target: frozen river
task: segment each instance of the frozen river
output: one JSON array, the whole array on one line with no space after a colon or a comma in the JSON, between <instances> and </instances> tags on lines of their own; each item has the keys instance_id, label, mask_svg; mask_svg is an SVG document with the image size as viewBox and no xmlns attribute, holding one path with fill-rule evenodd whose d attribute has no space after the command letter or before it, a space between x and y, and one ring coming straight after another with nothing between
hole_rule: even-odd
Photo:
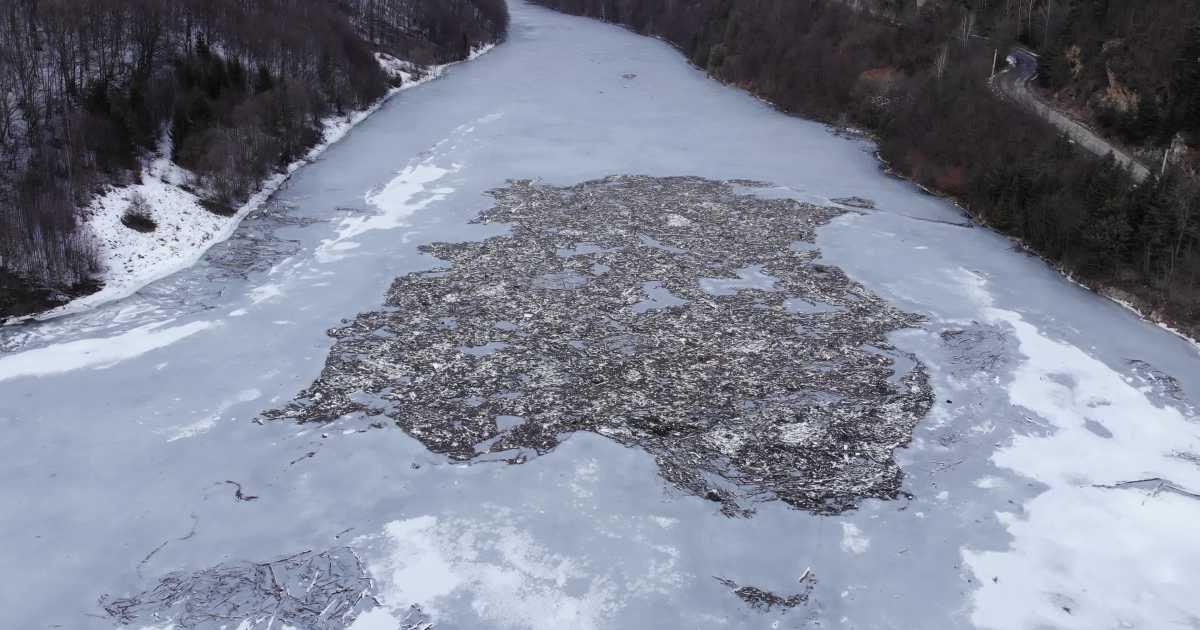
<instances>
[{"instance_id":1,"label":"frozen river","mask_svg":"<svg viewBox=\"0 0 1200 630\"><path fill-rule=\"evenodd\" d=\"M515 3L510 40L492 52L393 100L289 181L268 206L195 266L94 311L0 332L0 628L113 628L115 609L134 627L282 628L307 613L313 627L391 630L432 621L440 628L1081 628L1200 628L1200 539L1200 428L1190 401L1200 399L1200 354L1193 345L1074 285L988 230L972 228L958 209L880 171L869 144L781 114L746 94L705 78L668 45L595 22ZM393 278L436 264L418 245L495 236L498 227L467 224L493 201L482 193L517 178L563 187L616 173L771 181L770 194L822 205L850 195L874 200L875 208L840 216L816 232L821 259L925 323L894 334L891 342L925 364L937 399L898 457L908 495L835 515L816 515L768 501L747 518L725 516L712 501L681 492L663 480L651 455L588 432L570 435L554 451L521 465L453 463L396 428L373 430L352 418L325 426L253 421L262 411L284 405L319 375L333 341L325 331L381 304ZM798 606L751 607L717 578L787 596L807 594Z\"/></svg>"}]
</instances>

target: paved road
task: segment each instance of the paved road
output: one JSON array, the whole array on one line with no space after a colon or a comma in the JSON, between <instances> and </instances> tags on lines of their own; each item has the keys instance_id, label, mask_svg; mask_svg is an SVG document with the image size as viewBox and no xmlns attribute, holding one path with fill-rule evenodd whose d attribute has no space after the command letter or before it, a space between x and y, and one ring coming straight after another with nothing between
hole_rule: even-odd
<instances>
[{"instance_id":1,"label":"paved road","mask_svg":"<svg viewBox=\"0 0 1200 630\"><path fill-rule=\"evenodd\" d=\"M1043 102L1029 87L1030 81L1036 76L1038 69L1038 58L1030 52L1020 49L1015 49L1009 53L1010 66L994 78L993 84L1001 93L1032 110L1059 129L1066 132L1074 141L1098 156L1103 156L1111 153L1117 161L1129 171L1136 181L1141 182L1148 178L1150 174L1149 169L1124 151L1097 134L1087 127L1077 122Z\"/></svg>"}]
</instances>

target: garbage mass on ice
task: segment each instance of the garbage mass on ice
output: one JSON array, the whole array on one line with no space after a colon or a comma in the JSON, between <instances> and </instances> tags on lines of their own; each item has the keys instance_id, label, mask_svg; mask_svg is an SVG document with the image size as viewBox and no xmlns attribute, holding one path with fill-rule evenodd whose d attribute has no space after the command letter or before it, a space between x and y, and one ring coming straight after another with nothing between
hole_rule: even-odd
<instances>
[{"instance_id":1,"label":"garbage mass on ice","mask_svg":"<svg viewBox=\"0 0 1200 630\"><path fill-rule=\"evenodd\" d=\"M919 318L896 310L833 267L821 264L812 242L815 228L844 211L738 193L736 186L761 187L760 183L680 177L615 176L561 188L519 180L491 193L497 203L475 221L511 225L510 233L476 242L430 244L423 249L448 265L396 279L383 309L363 314L329 333L337 340L319 379L290 404L265 416L307 422L332 421L349 414L388 418L433 451L459 461L500 460L516 464L548 452L574 431L590 431L652 453L663 477L678 488L718 503L727 516L747 516L757 501L781 500L796 508L829 513L850 509L863 497L896 497L903 476L893 457L932 402L921 364L887 344L887 333L919 323Z\"/></svg>"}]
</instances>

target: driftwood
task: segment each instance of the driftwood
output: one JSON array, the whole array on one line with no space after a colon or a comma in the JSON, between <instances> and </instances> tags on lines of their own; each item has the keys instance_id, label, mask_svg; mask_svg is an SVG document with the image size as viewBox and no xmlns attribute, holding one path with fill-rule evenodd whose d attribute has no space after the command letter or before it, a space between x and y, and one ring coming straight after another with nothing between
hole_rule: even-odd
<instances>
[{"instance_id":1,"label":"driftwood","mask_svg":"<svg viewBox=\"0 0 1200 630\"><path fill-rule=\"evenodd\" d=\"M815 228L843 211L735 193L735 187L756 186L754 182L619 176L562 188L519 182L492 192L497 204L476 221L510 226L510 233L478 242L431 244L422 250L446 262L444 267L403 276L392 284L383 310L363 314L329 332L337 340L319 379L287 406L264 415L273 420L328 423L349 414L388 418L431 450L458 461L524 461L552 450L571 431L589 431L652 453L663 477L680 489L719 504L726 515L748 515L756 502L780 500L799 508L828 513L852 508L863 497L897 497L902 475L891 453L910 440L912 428L931 405L931 391L920 363L887 344L888 333L921 321L888 305L834 267L822 264L812 243Z\"/></svg>"}]
</instances>

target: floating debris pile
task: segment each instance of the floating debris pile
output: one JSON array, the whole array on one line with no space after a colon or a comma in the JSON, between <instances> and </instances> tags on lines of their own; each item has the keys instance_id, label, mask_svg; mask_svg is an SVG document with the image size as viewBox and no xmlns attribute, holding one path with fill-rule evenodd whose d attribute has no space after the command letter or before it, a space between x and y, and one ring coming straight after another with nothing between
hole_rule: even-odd
<instances>
[{"instance_id":1,"label":"floating debris pile","mask_svg":"<svg viewBox=\"0 0 1200 630\"><path fill-rule=\"evenodd\" d=\"M801 592L785 596L769 591L755 587L741 585L731 579L713 576L718 582L732 590L733 594L743 601L746 605L753 609L765 612L777 608L785 611L807 602L813 590L816 580L811 572L807 572L799 581L804 588Z\"/></svg>"},{"instance_id":2,"label":"floating debris pile","mask_svg":"<svg viewBox=\"0 0 1200 630\"><path fill-rule=\"evenodd\" d=\"M310 628L314 630L343 630L360 614L377 606L374 584L359 559L349 547L338 547L321 552L307 551L269 562L229 562L193 572L178 572L165 575L153 589L130 597L115 599L103 598L100 603L107 614L118 624L166 624L173 628L239 628L254 630L281 627ZM420 609L409 611L410 626L415 628L422 619Z\"/></svg>"},{"instance_id":3,"label":"floating debris pile","mask_svg":"<svg viewBox=\"0 0 1200 630\"><path fill-rule=\"evenodd\" d=\"M736 194L734 187L762 187L761 183L681 177L616 176L563 188L518 181L490 193L497 202L475 222L509 224L512 233L477 242L431 244L422 250L447 262L445 267L397 278L384 306L329 332L337 340L319 379L287 406L265 416L323 423L353 413L388 417L431 450L460 461L499 459L516 464L551 450L573 431L590 431L653 454L663 477L682 489L717 502L728 515L748 514L754 501L781 500L798 508L830 513L848 509L863 497L895 497L902 477L891 452L909 441L913 427L929 408L931 395L922 366L886 343L887 333L919 323L918 317L894 309L836 268L818 263L813 230L842 211L793 201Z\"/></svg>"},{"instance_id":4,"label":"floating debris pile","mask_svg":"<svg viewBox=\"0 0 1200 630\"><path fill-rule=\"evenodd\" d=\"M872 200L856 196L830 199L832 202L851 207L865 209L875 209L875 204Z\"/></svg>"}]
</instances>

